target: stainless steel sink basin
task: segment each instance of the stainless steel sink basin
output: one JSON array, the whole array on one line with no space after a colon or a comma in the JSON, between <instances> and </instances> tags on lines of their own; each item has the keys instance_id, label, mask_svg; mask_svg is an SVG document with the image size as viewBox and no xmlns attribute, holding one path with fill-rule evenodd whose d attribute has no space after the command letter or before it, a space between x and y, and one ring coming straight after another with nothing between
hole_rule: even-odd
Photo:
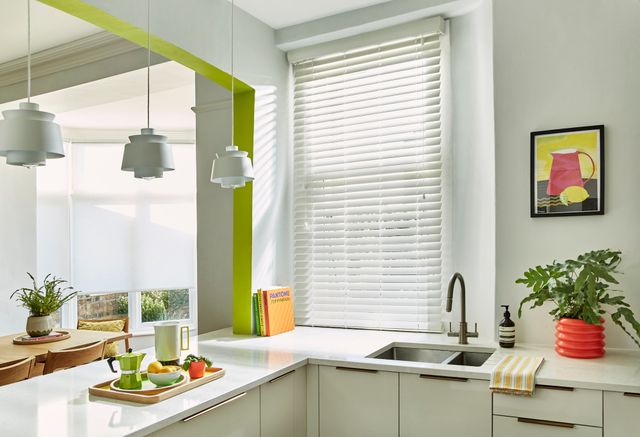
<instances>
[{"instance_id":1,"label":"stainless steel sink basin","mask_svg":"<svg viewBox=\"0 0 640 437\"><path fill-rule=\"evenodd\" d=\"M470 352L466 351L454 354L450 360L446 361L446 364L451 365L473 366L476 367L482 366L489 358L492 354L491 353L477 352Z\"/></svg>"},{"instance_id":2,"label":"stainless steel sink basin","mask_svg":"<svg viewBox=\"0 0 640 437\"><path fill-rule=\"evenodd\" d=\"M421 362L428 363L442 363L452 355L452 351L446 350L405 347L391 347L391 348L380 353L371 358Z\"/></svg>"},{"instance_id":3,"label":"stainless steel sink basin","mask_svg":"<svg viewBox=\"0 0 640 437\"><path fill-rule=\"evenodd\" d=\"M468 350L459 348L453 349L445 349L440 346L432 345L414 345L408 344L402 345L392 344L370 355L369 358L440 364L478 367L483 365L493 353L493 349Z\"/></svg>"}]
</instances>

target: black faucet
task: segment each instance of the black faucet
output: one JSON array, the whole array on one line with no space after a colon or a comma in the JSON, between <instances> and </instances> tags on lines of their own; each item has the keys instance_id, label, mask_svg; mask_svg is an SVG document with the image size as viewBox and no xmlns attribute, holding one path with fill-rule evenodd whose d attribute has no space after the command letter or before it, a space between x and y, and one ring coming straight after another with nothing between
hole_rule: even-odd
<instances>
[{"instance_id":1,"label":"black faucet","mask_svg":"<svg viewBox=\"0 0 640 437\"><path fill-rule=\"evenodd\" d=\"M468 344L467 337L478 337L477 324L474 332L468 332L466 318L466 291L464 279L460 273L456 272L451 278L448 287L446 306L446 312L451 312L452 308L454 288L457 279L460 282L461 290L460 294L461 310L459 328L459 332L449 332L447 336L455 336L459 337L459 344Z\"/></svg>"}]
</instances>

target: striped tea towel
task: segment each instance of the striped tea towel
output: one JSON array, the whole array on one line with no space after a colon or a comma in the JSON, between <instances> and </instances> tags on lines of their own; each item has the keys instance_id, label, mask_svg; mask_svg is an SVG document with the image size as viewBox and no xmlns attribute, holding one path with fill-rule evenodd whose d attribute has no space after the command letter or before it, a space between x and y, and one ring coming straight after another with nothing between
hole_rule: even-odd
<instances>
[{"instance_id":1,"label":"striped tea towel","mask_svg":"<svg viewBox=\"0 0 640 437\"><path fill-rule=\"evenodd\" d=\"M492 371L490 388L493 392L519 395L532 396L535 385L535 376L543 361L544 357L530 357L510 354L503 358Z\"/></svg>"}]
</instances>

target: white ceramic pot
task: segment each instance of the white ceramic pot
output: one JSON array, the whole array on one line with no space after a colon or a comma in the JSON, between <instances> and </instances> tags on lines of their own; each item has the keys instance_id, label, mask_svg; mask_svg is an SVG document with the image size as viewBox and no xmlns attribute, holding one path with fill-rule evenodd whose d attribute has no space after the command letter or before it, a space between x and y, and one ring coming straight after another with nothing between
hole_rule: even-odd
<instances>
[{"instance_id":1,"label":"white ceramic pot","mask_svg":"<svg viewBox=\"0 0 640 437\"><path fill-rule=\"evenodd\" d=\"M48 335L52 331L54 323L50 314L46 316L29 316L27 320L26 329L27 334L33 337L39 337Z\"/></svg>"}]
</instances>

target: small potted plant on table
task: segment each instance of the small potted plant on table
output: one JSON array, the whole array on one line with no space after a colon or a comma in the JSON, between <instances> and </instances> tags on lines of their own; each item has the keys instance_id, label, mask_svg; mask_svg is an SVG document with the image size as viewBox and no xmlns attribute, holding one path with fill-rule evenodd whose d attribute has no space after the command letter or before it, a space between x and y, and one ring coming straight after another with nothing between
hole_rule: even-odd
<instances>
[{"instance_id":1,"label":"small potted plant on table","mask_svg":"<svg viewBox=\"0 0 640 437\"><path fill-rule=\"evenodd\" d=\"M522 317L522 309L525 304L531 302L531 309L540 306L547 302L552 302L555 306L549 313L556 321L556 350L560 355L576 358L596 358L604 355L604 320L602 316L609 313L613 322L617 325L640 347L640 325L624 296L611 294L622 291L610 289L611 284L617 285L618 281L613 277L621 260L621 252L606 249L588 252L579 256L575 260L571 259L529 269L516 283L523 284L533 291L521 301L517 316Z\"/></svg>"},{"instance_id":2,"label":"small potted plant on table","mask_svg":"<svg viewBox=\"0 0 640 437\"><path fill-rule=\"evenodd\" d=\"M211 367L212 363L209 359L203 356L197 356L190 353L185 359L183 365L183 370L189 372L189 376L193 379L199 378L203 377L207 368Z\"/></svg>"},{"instance_id":3,"label":"small potted plant on table","mask_svg":"<svg viewBox=\"0 0 640 437\"><path fill-rule=\"evenodd\" d=\"M65 292L74 288L62 286L68 282L65 280L47 275L44 280L42 286L38 287L34 276L27 272L32 281L33 288L21 288L16 290L11 294L11 298L15 298L24 308L28 309L30 314L27 320L26 329L27 334L32 337L39 337L49 335L53 328L53 321L51 315L59 309L67 302L76 296L77 292L71 292L65 295Z\"/></svg>"}]
</instances>

